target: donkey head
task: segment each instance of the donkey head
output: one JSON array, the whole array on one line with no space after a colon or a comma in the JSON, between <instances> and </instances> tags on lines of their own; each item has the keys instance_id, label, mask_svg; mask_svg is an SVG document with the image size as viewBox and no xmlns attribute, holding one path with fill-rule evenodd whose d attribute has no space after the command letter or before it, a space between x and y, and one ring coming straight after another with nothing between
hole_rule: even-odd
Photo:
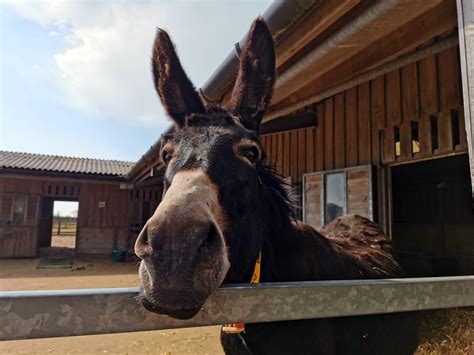
<instances>
[{"instance_id":1,"label":"donkey head","mask_svg":"<svg viewBox=\"0 0 474 355\"><path fill-rule=\"evenodd\" d=\"M252 25L246 45L242 52L240 67L229 108L206 105L188 78L183 69L167 33L159 29L154 44L152 63L155 86L166 111L175 123L175 133L168 137L162 148L161 157L166 166L164 178L164 192L162 201L140 234L135 245L136 254L142 259L140 267L141 301L146 309L178 318L190 318L198 312L205 301L223 282L249 282L262 242L259 229L258 196L266 193L260 172L266 167L264 154L258 135L261 120L270 103L275 76L275 51L271 33L263 20L257 19Z\"/></svg>"}]
</instances>

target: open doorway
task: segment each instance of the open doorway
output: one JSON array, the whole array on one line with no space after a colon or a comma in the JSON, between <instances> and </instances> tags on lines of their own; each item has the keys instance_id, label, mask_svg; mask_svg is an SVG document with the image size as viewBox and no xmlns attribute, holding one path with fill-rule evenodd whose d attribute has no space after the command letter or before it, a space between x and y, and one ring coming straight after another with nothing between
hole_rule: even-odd
<instances>
[{"instance_id":1,"label":"open doorway","mask_svg":"<svg viewBox=\"0 0 474 355\"><path fill-rule=\"evenodd\" d=\"M77 219L79 206L79 202L73 199L65 200L60 200L50 197L42 197L40 207L40 215L38 239L38 244L40 255L47 256L52 256L73 255L76 247L77 229Z\"/></svg>"},{"instance_id":2,"label":"open doorway","mask_svg":"<svg viewBox=\"0 0 474 355\"><path fill-rule=\"evenodd\" d=\"M78 201L54 201L51 241L51 248L64 248L74 250L76 246L77 227L78 205Z\"/></svg>"},{"instance_id":3,"label":"open doorway","mask_svg":"<svg viewBox=\"0 0 474 355\"><path fill-rule=\"evenodd\" d=\"M474 218L468 155L450 157L392 167L392 200L393 206L392 231L395 249L404 268L410 276L443 276L465 274L471 274L474 270Z\"/></svg>"}]
</instances>

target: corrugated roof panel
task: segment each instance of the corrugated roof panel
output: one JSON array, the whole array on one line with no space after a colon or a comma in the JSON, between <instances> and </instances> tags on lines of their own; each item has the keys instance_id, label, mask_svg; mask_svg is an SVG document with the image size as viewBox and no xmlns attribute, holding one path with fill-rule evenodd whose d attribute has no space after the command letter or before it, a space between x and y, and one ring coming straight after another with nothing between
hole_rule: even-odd
<instances>
[{"instance_id":1,"label":"corrugated roof panel","mask_svg":"<svg viewBox=\"0 0 474 355\"><path fill-rule=\"evenodd\" d=\"M70 157L47 155L27 153L17 152L0 151L0 168L24 169L33 170L63 172L116 176L125 176L134 164L133 162L110 160L94 159Z\"/></svg>"}]
</instances>

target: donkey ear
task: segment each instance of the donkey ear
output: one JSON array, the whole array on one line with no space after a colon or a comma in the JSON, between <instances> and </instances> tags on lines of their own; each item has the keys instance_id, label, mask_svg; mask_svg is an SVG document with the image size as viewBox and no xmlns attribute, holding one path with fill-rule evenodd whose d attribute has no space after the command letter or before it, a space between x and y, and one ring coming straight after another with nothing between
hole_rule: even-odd
<instances>
[{"instance_id":1,"label":"donkey ear","mask_svg":"<svg viewBox=\"0 0 474 355\"><path fill-rule=\"evenodd\" d=\"M155 87L160 97L162 103L166 111L176 123L178 127L183 127L186 116L192 113L205 113L205 106L202 100L184 71L179 60L169 36L164 30L158 29L154 43L152 61L152 69Z\"/></svg>"},{"instance_id":2,"label":"donkey ear","mask_svg":"<svg viewBox=\"0 0 474 355\"><path fill-rule=\"evenodd\" d=\"M240 67L232 95L230 108L236 111L241 115L243 125L247 128L258 132L261 121L270 103L272 95L275 78L275 51L273 37L265 21L261 18L257 18L253 23L248 35L247 41L241 55Z\"/></svg>"}]
</instances>

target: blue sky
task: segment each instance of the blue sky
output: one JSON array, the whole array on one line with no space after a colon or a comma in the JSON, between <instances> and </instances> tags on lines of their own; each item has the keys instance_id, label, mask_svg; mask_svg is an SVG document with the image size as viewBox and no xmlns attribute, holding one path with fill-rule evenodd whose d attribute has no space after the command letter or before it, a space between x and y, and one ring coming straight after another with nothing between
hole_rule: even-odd
<instances>
[{"instance_id":1,"label":"blue sky","mask_svg":"<svg viewBox=\"0 0 474 355\"><path fill-rule=\"evenodd\" d=\"M156 26L167 29L174 41L184 67L197 87L201 86L248 29L252 20L269 6L270 0L255 1L178 1L133 2L119 1L78 1L0 2L0 149L50 154L136 161L160 135L169 124L153 87L150 71L150 52Z\"/></svg>"}]
</instances>

